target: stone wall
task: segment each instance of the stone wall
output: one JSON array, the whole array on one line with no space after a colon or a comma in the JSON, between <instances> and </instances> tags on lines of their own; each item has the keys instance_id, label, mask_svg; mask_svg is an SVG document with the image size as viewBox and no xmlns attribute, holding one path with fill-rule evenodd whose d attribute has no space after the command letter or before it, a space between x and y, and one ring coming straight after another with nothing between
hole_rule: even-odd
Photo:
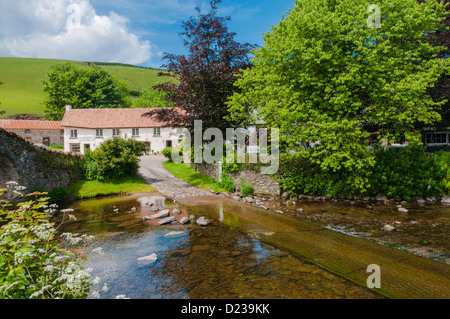
<instances>
[{"instance_id":1,"label":"stone wall","mask_svg":"<svg viewBox=\"0 0 450 319\"><path fill-rule=\"evenodd\" d=\"M44 137L50 139L50 145L64 145L64 130L61 135L61 130L43 130L31 129L28 133L22 129L9 129L8 131L12 132L20 136L33 143L38 144L43 144Z\"/></svg>"},{"instance_id":2,"label":"stone wall","mask_svg":"<svg viewBox=\"0 0 450 319\"><path fill-rule=\"evenodd\" d=\"M255 195L276 196L280 196L281 194L280 184L268 175L262 175L259 171L247 170L243 170L236 173L231 174L231 175L236 186L236 191L240 192L241 179L242 180L247 183L251 183L253 186ZM217 165L209 164L203 163L205 164L192 164L193 168L198 172L213 178L218 179L218 169Z\"/></svg>"},{"instance_id":3,"label":"stone wall","mask_svg":"<svg viewBox=\"0 0 450 319\"><path fill-rule=\"evenodd\" d=\"M84 159L82 156L67 154L52 150L44 146L37 146L31 143L14 133L6 131L0 128L0 188L5 187L6 182L13 180L19 183L19 185L27 187L26 191L31 192L35 190L41 190L50 191L57 187L61 187L65 188L71 183L82 177L82 168L84 164Z\"/></svg>"}]
</instances>

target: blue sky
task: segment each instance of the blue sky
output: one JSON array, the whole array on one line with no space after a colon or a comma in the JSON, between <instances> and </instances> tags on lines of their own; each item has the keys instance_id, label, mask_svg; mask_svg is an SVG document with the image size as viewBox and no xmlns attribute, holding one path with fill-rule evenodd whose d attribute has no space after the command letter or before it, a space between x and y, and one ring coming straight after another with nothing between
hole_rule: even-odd
<instances>
[{"instance_id":1,"label":"blue sky","mask_svg":"<svg viewBox=\"0 0 450 319\"><path fill-rule=\"evenodd\" d=\"M186 54L185 48L178 34L182 32L181 23L197 13L194 8L198 5L207 11L210 2L203 0L69 0L0 0L0 56L32 57L129 63L157 68L164 64L163 53ZM245 1L225 0L220 5L219 15L227 15L232 18L228 25L230 31L235 32L237 41L263 45L263 33L268 32L272 25L277 25L283 14L294 6L294 0L249 0Z\"/></svg>"}]
</instances>

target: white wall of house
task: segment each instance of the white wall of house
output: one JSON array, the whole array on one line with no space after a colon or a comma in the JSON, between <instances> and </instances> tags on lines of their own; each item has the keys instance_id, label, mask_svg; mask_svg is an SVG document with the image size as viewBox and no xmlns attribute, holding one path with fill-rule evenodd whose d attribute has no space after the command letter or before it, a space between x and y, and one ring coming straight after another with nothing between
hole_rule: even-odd
<instances>
[{"instance_id":1,"label":"white wall of house","mask_svg":"<svg viewBox=\"0 0 450 319\"><path fill-rule=\"evenodd\" d=\"M86 149L94 150L102 144L106 140L115 137L120 137L126 139L132 138L138 141L146 143L149 148L150 153L161 153L166 146L172 144L172 146L176 147L180 145L179 141L181 133L181 129L177 128L170 128L166 127L155 130L154 128L139 128L138 135L133 135L133 129L131 128L119 129L119 135L113 135L113 129L103 129L102 136L98 136L97 129L76 128L66 127L64 129L64 148L65 152L78 152L85 155ZM76 129L76 136L73 134ZM158 130L160 133L158 136Z\"/></svg>"}]
</instances>

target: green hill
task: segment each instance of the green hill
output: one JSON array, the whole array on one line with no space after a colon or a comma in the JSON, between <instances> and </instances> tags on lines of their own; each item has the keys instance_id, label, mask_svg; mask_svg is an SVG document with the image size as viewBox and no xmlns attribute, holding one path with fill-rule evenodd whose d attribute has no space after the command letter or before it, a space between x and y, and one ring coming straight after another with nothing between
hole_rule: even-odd
<instances>
[{"instance_id":1,"label":"green hill","mask_svg":"<svg viewBox=\"0 0 450 319\"><path fill-rule=\"evenodd\" d=\"M67 62L63 60L40 59L20 58L8 58L0 57L0 81L5 83L0 86L0 110L4 110L7 112L2 117L18 114L27 114L42 115L44 110L44 96L42 80L45 80L47 72L52 65ZM130 65L114 63L94 63L113 75L126 82L131 90L138 91L151 87L154 82L164 80L164 78L156 78L160 70L146 68ZM91 62L81 62L71 61L88 68Z\"/></svg>"}]
</instances>

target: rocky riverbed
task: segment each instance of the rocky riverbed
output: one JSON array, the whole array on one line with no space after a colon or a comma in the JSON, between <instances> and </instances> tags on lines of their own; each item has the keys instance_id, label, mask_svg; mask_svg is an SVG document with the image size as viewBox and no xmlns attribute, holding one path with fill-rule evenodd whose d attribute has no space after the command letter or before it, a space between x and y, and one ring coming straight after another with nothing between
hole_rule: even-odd
<instances>
[{"instance_id":1,"label":"rocky riverbed","mask_svg":"<svg viewBox=\"0 0 450 319\"><path fill-rule=\"evenodd\" d=\"M422 199L410 202L391 200L384 197L356 199L352 198L338 200L323 196L319 197L305 196L298 198L274 198L253 196L247 197L242 197L237 194L219 194L221 195L246 204L263 208L277 214L286 214L333 230L373 241L450 264L450 207L445 200L441 202L434 198Z\"/></svg>"}]
</instances>

